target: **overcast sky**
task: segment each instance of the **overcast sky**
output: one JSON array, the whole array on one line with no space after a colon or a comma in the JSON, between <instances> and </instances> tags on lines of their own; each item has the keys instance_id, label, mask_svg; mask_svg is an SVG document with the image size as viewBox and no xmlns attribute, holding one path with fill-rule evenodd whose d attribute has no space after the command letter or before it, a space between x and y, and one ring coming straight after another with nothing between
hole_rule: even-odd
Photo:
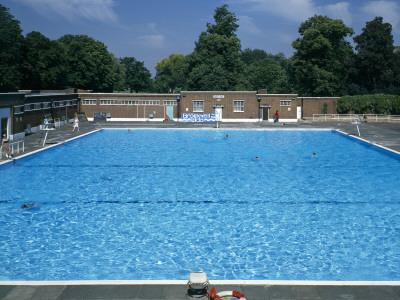
<instances>
[{"instance_id":1,"label":"overcast sky","mask_svg":"<svg viewBox=\"0 0 400 300\"><path fill-rule=\"evenodd\" d=\"M298 30L300 24L315 14L322 14L334 19L341 19L348 26L353 28L357 36L368 21L372 21L377 16L382 16L385 22L389 22L393 27L394 45L400 45L400 0L374 1L350 0L346 1L322 0L180 0L0 0L0 3L10 9L10 13L19 21L24 35L32 31L38 31L50 39L57 39L66 34L87 35L104 43L116 57L133 57L144 62L146 67L154 74L154 67L157 62L173 53L188 54L192 52L201 32L206 30L206 22L214 23L213 16L216 8L224 4L229 4L229 11L233 12L239 20L239 27L237 34L242 44L242 48L261 49L271 54L284 53L287 58L294 52L290 42L299 37Z\"/></svg>"}]
</instances>

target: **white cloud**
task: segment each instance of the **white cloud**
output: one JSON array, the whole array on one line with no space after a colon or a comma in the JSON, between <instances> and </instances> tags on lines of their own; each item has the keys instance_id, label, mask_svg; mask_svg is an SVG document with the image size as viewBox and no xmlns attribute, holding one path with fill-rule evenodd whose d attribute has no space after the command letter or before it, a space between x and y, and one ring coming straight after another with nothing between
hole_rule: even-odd
<instances>
[{"instance_id":1,"label":"white cloud","mask_svg":"<svg viewBox=\"0 0 400 300\"><path fill-rule=\"evenodd\" d=\"M232 3L239 4L246 4L247 9L253 11L257 11L276 16L294 23L301 23L316 14L326 15L331 18L338 19L342 19L346 24L350 24L353 20L349 11L350 3L342 1L334 4L322 5L318 5L317 2L321 2L323 1L309 0L286 0L288 1L280 0L231 0Z\"/></svg>"},{"instance_id":2,"label":"white cloud","mask_svg":"<svg viewBox=\"0 0 400 300\"><path fill-rule=\"evenodd\" d=\"M398 2L390 1L371 1L365 5L362 9L363 12L368 15L371 21L377 16L383 17L383 21L391 24L395 32L400 30L399 26L400 18L400 6Z\"/></svg>"},{"instance_id":3,"label":"white cloud","mask_svg":"<svg viewBox=\"0 0 400 300\"><path fill-rule=\"evenodd\" d=\"M114 4L112 0L16 0L32 7L42 14L46 16L60 15L71 22L75 22L78 18L83 18L94 21L100 21L108 23L116 23L118 19L113 9Z\"/></svg>"},{"instance_id":4,"label":"white cloud","mask_svg":"<svg viewBox=\"0 0 400 300\"><path fill-rule=\"evenodd\" d=\"M165 37L164 35L160 34L156 28L156 24L154 23L148 23L142 31L149 33L137 37L141 45L152 48L160 48L164 47Z\"/></svg>"},{"instance_id":5,"label":"white cloud","mask_svg":"<svg viewBox=\"0 0 400 300\"><path fill-rule=\"evenodd\" d=\"M242 4L246 2L246 5L250 5L249 9L253 11L257 11L264 12L279 16L285 19L290 20L297 23L302 22L312 16L316 13L316 9L314 4L312 0L253 0L242 0L238 1L232 0L232 2L238 3Z\"/></svg>"},{"instance_id":6,"label":"white cloud","mask_svg":"<svg viewBox=\"0 0 400 300\"><path fill-rule=\"evenodd\" d=\"M163 35L159 34L160 35L147 35L139 36L138 39L141 43L144 46L156 48L160 48L164 47L164 41L165 39Z\"/></svg>"},{"instance_id":7,"label":"white cloud","mask_svg":"<svg viewBox=\"0 0 400 300\"><path fill-rule=\"evenodd\" d=\"M239 21L238 21L240 28L239 26L239 30L245 33L250 34L257 36L259 36L263 34L263 33L254 23L252 18L248 16L240 16L238 17Z\"/></svg>"},{"instance_id":8,"label":"white cloud","mask_svg":"<svg viewBox=\"0 0 400 300\"><path fill-rule=\"evenodd\" d=\"M341 19L348 27L352 22L352 16L350 12L349 11L350 3L346 2L337 2L339 3L324 6L322 9L325 13L325 14L331 18L336 19Z\"/></svg>"}]
</instances>

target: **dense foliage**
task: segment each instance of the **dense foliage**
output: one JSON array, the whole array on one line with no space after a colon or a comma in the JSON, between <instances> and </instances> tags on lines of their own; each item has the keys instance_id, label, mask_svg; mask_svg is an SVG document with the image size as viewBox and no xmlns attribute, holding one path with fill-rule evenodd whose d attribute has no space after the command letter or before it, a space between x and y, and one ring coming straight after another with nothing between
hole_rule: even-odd
<instances>
[{"instance_id":1,"label":"dense foliage","mask_svg":"<svg viewBox=\"0 0 400 300\"><path fill-rule=\"evenodd\" d=\"M315 15L300 25L299 32L302 37L293 42L292 45L296 51L290 61L295 89L300 94L306 96L334 96L338 94L343 85L346 80L345 65L346 59L351 56L352 50L350 44L346 39L348 36L353 34L353 29L349 28L340 20L333 20L325 16L319 16Z\"/></svg>"},{"instance_id":2,"label":"dense foliage","mask_svg":"<svg viewBox=\"0 0 400 300\"><path fill-rule=\"evenodd\" d=\"M382 17L377 17L372 21L367 23L362 33L354 38L356 44L355 48L357 52L354 63L354 68L356 71L356 75L354 78L354 83L361 91L370 93L389 92L398 92L400 82L396 79L396 73L400 72L396 68L395 64L396 56L393 45L392 26L388 23L383 23Z\"/></svg>"},{"instance_id":3,"label":"dense foliage","mask_svg":"<svg viewBox=\"0 0 400 300\"><path fill-rule=\"evenodd\" d=\"M366 95L344 96L339 99L337 105L338 105L337 110L339 114L342 113L344 114L350 112L361 114L387 114L400 115L400 95L373 94L374 95Z\"/></svg>"},{"instance_id":4,"label":"dense foliage","mask_svg":"<svg viewBox=\"0 0 400 300\"><path fill-rule=\"evenodd\" d=\"M24 40L21 29L19 25L19 21L15 20L13 16L9 13L9 9L0 4L0 92L9 92L18 90L21 86L22 75L21 71L23 42Z\"/></svg>"},{"instance_id":5,"label":"dense foliage","mask_svg":"<svg viewBox=\"0 0 400 300\"><path fill-rule=\"evenodd\" d=\"M121 59L120 58L120 62L125 68L126 75L125 76L125 82L124 87L132 93L133 91L137 92L149 90L151 83L151 75L148 69L144 67L144 63L136 60L134 57L126 57Z\"/></svg>"},{"instance_id":6,"label":"dense foliage","mask_svg":"<svg viewBox=\"0 0 400 300\"><path fill-rule=\"evenodd\" d=\"M12 16L7 8L0 4L0 92L9 92L21 89L62 89L75 87L101 92L124 91L169 93L184 90L256 90L265 89L270 93L296 93L302 96L322 96L367 95L362 97L341 97L339 109L343 112L347 110L362 113L368 112L381 113L399 113L397 97L372 94L400 95L400 52L394 53L392 26L379 17L367 23L361 34L354 37L355 49L349 42L349 37L355 33L340 20L334 20L324 16L316 15L301 23L299 29L300 37L292 43L294 54L288 59L281 53L275 55L268 53L261 49L241 49L241 42L235 33L239 27L235 14L229 11L226 4L216 8L213 23L206 23L206 31L200 33L193 52L187 55L173 54L157 63L155 78L151 79L151 74L144 64L133 57L116 58L103 43L85 35L66 35L57 40L51 40L37 32L28 33L24 38L18 21Z\"/></svg>"},{"instance_id":7,"label":"dense foliage","mask_svg":"<svg viewBox=\"0 0 400 300\"><path fill-rule=\"evenodd\" d=\"M244 64L241 58L241 44L235 33L238 27L235 15L227 10L227 4L221 7L216 9L214 17L215 24L207 23L207 31L200 34L199 39L195 44L194 52L187 56L187 67L186 72L188 75L187 84L187 88L191 90L213 90L217 91L224 90L235 90L244 72Z\"/></svg>"}]
</instances>

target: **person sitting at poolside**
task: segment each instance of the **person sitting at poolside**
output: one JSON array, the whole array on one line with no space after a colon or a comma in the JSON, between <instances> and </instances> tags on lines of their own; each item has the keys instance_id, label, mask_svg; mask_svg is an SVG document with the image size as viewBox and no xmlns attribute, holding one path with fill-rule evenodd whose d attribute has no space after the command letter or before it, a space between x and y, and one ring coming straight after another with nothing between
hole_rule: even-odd
<instances>
[{"instance_id":1,"label":"person sitting at poolside","mask_svg":"<svg viewBox=\"0 0 400 300\"><path fill-rule=\"evenodd\" d=\"M12 156L11 152L12 150L10 146L9 145L9 139L8 139L6 134L3 135L2 143L2 147L3 145L6 151L6 156L7 158L11 158Z\"/></svg>"}]
</instances>

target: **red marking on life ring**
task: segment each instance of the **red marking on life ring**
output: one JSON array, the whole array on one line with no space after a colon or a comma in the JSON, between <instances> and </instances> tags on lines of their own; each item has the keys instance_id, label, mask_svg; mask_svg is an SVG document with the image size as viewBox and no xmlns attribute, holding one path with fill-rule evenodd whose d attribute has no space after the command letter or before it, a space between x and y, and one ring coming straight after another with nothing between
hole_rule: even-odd
<instances>
[{"instance_id":1,"label":"red marking on life ring","mask_svg":"<svg viewBox=\"0 0 400 300\"><path fill-rule=\"evenodd\" d=\"M215 300L221 300L221 297L228 296L232 296L238 298L240 300L246 300L246 299L245 295L239 292L235 291L225 291L217 293L214 299ZM210 295L211 297L211 294Z\"/></svg>"}]
</instances>

